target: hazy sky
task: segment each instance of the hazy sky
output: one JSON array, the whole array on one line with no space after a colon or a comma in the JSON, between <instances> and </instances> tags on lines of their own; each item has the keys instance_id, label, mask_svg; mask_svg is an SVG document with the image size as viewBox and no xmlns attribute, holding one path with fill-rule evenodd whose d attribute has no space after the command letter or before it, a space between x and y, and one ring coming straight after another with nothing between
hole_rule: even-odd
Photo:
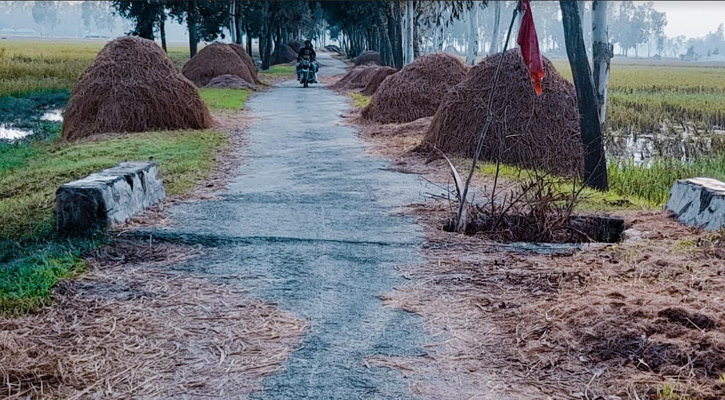
<instances>
[{"instance_id":1,"label":"hazy sky","mask_svg":"<svg viewBox=\"0 0 725 400\"><path fill-rule=\"evenodd\" d=\"M665 29L665 33L669 36L674 36L685 35L689 37L698 37L703 36L712 31L715 31L720 23L725 23L725 1L653 1L654 6L657 10L666 12L668 23ZM644 1L636 1L635 3L639 4L644 3Z\"/></svg>"}]
</instances>

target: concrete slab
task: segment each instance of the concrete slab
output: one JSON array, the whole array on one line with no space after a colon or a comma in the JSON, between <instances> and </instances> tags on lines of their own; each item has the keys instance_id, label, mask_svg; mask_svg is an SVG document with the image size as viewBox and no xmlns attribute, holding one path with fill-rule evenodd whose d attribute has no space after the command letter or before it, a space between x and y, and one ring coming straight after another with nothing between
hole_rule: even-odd
<instances>
[{"instance_id":1,"label":"concrete slab","mask_svg":"<svg viewBox=\"0 0 725 400\"><path fill-rule=\"evenodd\" d=\"M86 235L125 221L161 200L166 195L159 169L154 162L124 162L115 167L107 169L84 178L61 186L56 193L56 214L58 231L63 235Z\"/></svg>"},{"instance_id":2,"label":"concrete slab","mask_svg":"<svg viewBox=\"0 0 725 400\"><path fill-rule=\"evenodd\" d=\"M712 231L721 230L725 225L725 183L715 179L699 177L675 181L670 191L670 197L666 205L666 209L674 214L679 221L684 224Z\"/></svg>"}]
</instances>

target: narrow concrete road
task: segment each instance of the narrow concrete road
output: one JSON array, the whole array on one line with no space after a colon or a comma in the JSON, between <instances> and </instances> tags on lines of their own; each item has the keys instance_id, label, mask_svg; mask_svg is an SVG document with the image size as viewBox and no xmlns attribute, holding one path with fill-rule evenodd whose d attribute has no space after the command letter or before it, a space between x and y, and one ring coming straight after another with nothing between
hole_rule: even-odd
<instances>
[{"instance_id":1,"label":"narrow concrete road","mask_svg":"<svg viewBox=\"0 0 725 400\"><path fill-rule=\"evenodd\" d=\"M422 354L423 332L419 317L404 312L384 308L380 296L405 282L395 265L417 262L422 233L412 219L395 214L396 208L419 200L424 187L416 176L394 172L384 160L366 154L367 146L358 138L354 129L341 124L340 114L346 109L346 98L318 85L305 89L291 80L255 97L247 104L258 121L250 128L246 162L239 170L239 175L218 200L174 206L171 211L175 226L155 234L178 240L209 246L207 255L186 265L182 269L242 283L256 297L275 302L282 308L308 320L311 328L299 348L286 363L284 372L264 380L265 390L252 397L258 399L411 399L406 381L399 372L383 368L366 368L364 358L377 354L398 356ZM338 74L344 72L342 63L323 53L320 57L322 73Z\"/></svg>"}]
</instances>

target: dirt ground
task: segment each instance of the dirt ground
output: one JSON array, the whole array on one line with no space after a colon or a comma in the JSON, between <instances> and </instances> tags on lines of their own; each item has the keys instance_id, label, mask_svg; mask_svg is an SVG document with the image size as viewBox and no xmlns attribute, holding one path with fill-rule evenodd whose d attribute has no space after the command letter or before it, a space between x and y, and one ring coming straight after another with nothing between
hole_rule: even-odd
<instances>
[{"instance_id":1,"label":"dirt ground","mask_svg":"<svg viewBox=\"0 0 725 400\"><path fill-rule=\"evenodd\" d=\"M191 202L213 197L216 191L224 187L241 161L246 142L245 130L253 118L246 112L226 112L214 115L219 127L229 133L229 147L217 156L217 166L210 178L189 195L169 199L114 231L111 243L86 257L88 270L76 280L62 282L54 291L52 305L35 314L9 319L0 318L0 397L11 399L176 398L180 399L213 397L229 399L246 398L247 394L260 389L262 378L279 371L307 329L306 322L281 310L273 304L251 298L242 287L174 271L170 267L204 255L202 248L178 245L142 242L122 238L123 232L134 227L166 224L166 207L177 202Z\"/></svg>"},{"instance_id":2,"label":"dirt ground","mask_svg":"<svg viewBox=\"0 0 725 400\"><path fill-rule=\"evenodd\" d=\"M386 305L422 315L429 333L438 340L428 345L426 358L373 358L368 362L400 369L412 382L411 389L423 398L438 399L694 399L725 399L725 309L725 267L722 237L683 227L660 211L628 211L614 214L626 219L628 239L615 245L593 244L536 253L516 244L491 242L481 238L445 232L441 229L455 206L442 195L451 185L450 171L444 161L416 151L429 120L399 125L361 125L362 135L373 146L371 151L387 156L401 171L422 174L423 178L440 184L441 192L429 197L434 200L411 205L408 211L418 217L427 234L426 256L428 263L400 267L412 282L386 295ZM490 182L490 177L476 176L473 186L482 192ZM347 120L360 124L353 111Z\"/></svg>"}]
</instances>

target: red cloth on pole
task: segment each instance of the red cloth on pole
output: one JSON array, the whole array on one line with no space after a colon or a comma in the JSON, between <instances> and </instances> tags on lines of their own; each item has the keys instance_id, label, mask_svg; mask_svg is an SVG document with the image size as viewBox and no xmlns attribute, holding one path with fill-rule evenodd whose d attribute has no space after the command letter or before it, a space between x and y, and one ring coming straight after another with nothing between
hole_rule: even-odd
<instances>
[{"instance_id":1,"label":"red cloth on pole","mask_svg":"<svg viewBox=\"0 0 725 400\"><path fill-rule=\"evenodd\" d=\"M520 12L524 12L517 41L526 65L536 93L539 96L542 92L542 80L545 76L542 59L539 47L539 43L529 0L522 0L520 3Z\"/></svg>"}]
</instances>

